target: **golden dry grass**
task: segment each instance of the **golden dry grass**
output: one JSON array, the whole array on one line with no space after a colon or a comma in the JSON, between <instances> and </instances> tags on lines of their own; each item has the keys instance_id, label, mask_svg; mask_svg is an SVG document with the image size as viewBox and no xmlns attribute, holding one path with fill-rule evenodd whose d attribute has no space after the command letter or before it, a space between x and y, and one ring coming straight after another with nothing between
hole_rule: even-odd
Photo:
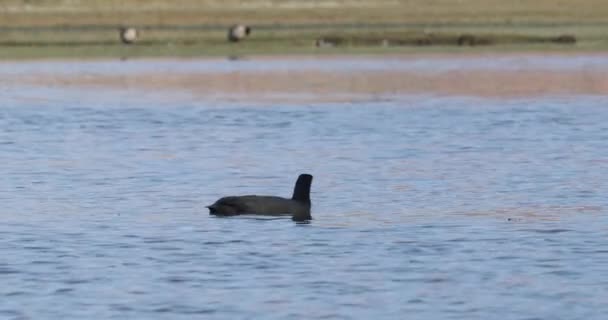
<instances>
[{"instance_id":1,"label":"golden dry grass","mask_svg":"<svg viewBox=\"0 0 608 320\"><path fill-rule=\"evenodd\" d=\"M122 0L5 0L0 3L0 15L5 26L62 25L100 25L129 23L134 24L159 25L176 24L180 25L230 23L241 21L245 23L404 23L440 24L477 23L512 24L549 23L557 24L564 23L586 24L591 23L606 23L608 14L608 0L581 0L577 1L565 0L515 0L511 1L493 0L316 0L309 1L297 0L197 0Z\"/></svg>"}]
</instances>

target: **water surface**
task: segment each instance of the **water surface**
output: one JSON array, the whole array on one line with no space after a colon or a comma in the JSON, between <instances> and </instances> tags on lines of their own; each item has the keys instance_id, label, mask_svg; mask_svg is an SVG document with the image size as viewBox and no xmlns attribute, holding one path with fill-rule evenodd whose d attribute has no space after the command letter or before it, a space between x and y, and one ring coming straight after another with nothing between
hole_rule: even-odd
<instances>
[{"instance_id":1,"label":"water surface","mask_svg":"<svg viewBox=\"0 0 608 320\"><path fill-rule=\"evenodd\" d=\"M0 319L184 319L201 318L226 319L492 319L499 315L501 319L603 319L608 312L608 251L605 246L608 223L606 215L608 184L608 100L604 97L548 97L540 99L500 100L428 96L338 104L228 104L210 101L182 101L176 104L151 96L141 99L91 90L35 99L25 91L0 91L1 208L0 243ZM204 207L223 195L255 193L289 196L298 173L313 173L313 222L295 225L291 219L211 218Z\"/></svg>"}]
</instances>

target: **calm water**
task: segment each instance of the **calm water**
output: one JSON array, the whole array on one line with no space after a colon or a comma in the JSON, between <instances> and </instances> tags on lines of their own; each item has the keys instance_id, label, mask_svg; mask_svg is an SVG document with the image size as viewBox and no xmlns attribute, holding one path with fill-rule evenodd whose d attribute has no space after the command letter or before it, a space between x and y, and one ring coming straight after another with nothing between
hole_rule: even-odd
<instances>
[{"instance_id":1,"label":"calm water","mask_svg":"<svg viewBox=\"0 0 608 320\"><path fill-rule=\"evenodd\" d=\"M335 104L226 105L216 102L181 102L177 105L151 98L141 100L91 91L70 92L38 99L23 91L0 90L0 173L0 217L0 319L206 319L497 319L585 319L603 319L608 312L608 215L608 97L560 97L520 100L491 100L450 97L406 97L394 100ZM297 225L287 218L261 219L253 217L211 218L204 207L223 195L253 193L288 196L299 172L313 173L313 222Z\"/></svg>"}]
</instances>

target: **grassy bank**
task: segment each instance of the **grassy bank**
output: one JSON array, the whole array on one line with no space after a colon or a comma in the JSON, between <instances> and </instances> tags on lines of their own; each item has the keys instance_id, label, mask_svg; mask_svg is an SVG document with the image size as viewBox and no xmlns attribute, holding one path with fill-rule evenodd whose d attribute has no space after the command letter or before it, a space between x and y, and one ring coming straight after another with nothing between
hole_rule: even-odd
<instances>
[{"instance_id":1,"label":"grassy bank","mask_svg":"<svg viewBox=\"0 0 608 320\"><path fill-rule=\"evenodd\" d=\"M382 0L374 1L352 0L252 0L248 1L228 0L177 0L173 1L147 0L7 0L0 2L0 58L179 56L270 54L295 53L349 53L370 52L377 53L467 51L475 50L492 51L546 50L555 51L573 50L596 51L608 49L608 1L592 0L571 1L563 0L515 1L485 0L434 0ZM251 25L253 31L250 37L240 43L227 43L226 29L235 22ZM135 26L140 32L140 39L136 44L127 46L120 42L117 29L122 25ZM322 40L320 48L314 45Z\"/></svg>"}]
</instances>

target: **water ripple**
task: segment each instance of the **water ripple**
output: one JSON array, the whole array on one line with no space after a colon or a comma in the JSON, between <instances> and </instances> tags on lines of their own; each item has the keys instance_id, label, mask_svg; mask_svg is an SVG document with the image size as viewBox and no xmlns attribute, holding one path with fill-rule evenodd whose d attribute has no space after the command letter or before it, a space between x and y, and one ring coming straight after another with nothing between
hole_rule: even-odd
<instances>
[{"instance_id":1,"label":"water ripple","mask_svg":"<svg viewBox=\"0 0 608 320\"><path fill-rule=\"evenodd\" d=\"M300 106L220 106L211 104L120 106L110 97L100 97L99 101L6 106L0 114L0 146L3 152L0 198L3 204L3 222L0 226L0 281L0 318L19 319L51 318L64 319L104 318L165 319L208 317L220 319L402 319L493 319L498 314L510 319L603 319L608 312L605 301L608 296L608 253L605 248L608 168L602 160L608 158L605 98L551 98L536 100L485 100L433 97L359 103ZM289 217L211 218L204 206L225 195L255 193L290 196L295 178L301 171L315 174L312 194L314 220L307 224L294 224Z\"/></svg>"}]
</instances>

